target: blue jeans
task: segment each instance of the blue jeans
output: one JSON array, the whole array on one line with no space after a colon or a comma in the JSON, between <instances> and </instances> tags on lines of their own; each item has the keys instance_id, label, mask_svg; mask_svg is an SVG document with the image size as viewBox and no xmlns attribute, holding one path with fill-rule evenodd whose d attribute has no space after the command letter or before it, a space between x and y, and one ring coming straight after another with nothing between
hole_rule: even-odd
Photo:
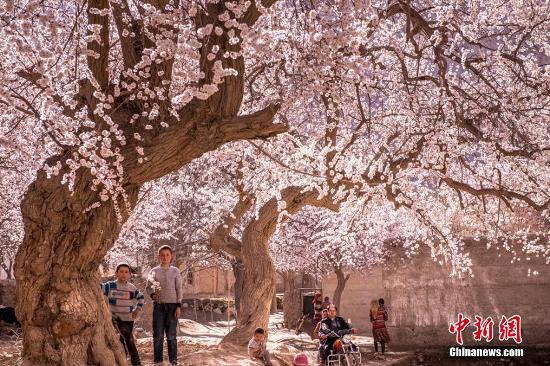
<instances>
[{"instance_id":1,"label":"blue jeans","mask_svg":"<svg viewBox=\"0 0 550 366\"><path fill-rule=\"evenodd\" d=\"M169 362L173 365L177 365L177 340L176 335L178 323L178 319L175 318L175 312L178 304L173 303L167 303L161 304L155 302L153 312L153 336L154 358L155 363L163 362L163 351L164 335L166 334Z\"/></svg>"}]
</instances>

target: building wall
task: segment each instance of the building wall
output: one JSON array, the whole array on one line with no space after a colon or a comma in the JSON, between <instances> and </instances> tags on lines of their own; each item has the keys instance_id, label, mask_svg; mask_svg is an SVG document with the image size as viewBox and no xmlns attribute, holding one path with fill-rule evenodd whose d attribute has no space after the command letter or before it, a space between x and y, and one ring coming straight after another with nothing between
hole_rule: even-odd
<instances>
[{"instance_id":1,"label":"building wall","mask_svg":"<svg viewBox=\"0 0 550 366\"><path fill-rule=\"evenodd\" d=\"M0 280L0 305L7 307L15 307L16 302L15 295L15 280Z\"/></svg>"},{"instance_id":2,"label":"building wall","mask_svg":"<svg viewBox=\"0 0 550 366\"><path fill-rule=\"evenodd\" d=\"M522 315L522 324L523 344L530 346L539 345L550 346L550 319L547 315L550 308L550 265L540 258L533 257L530 261L523 260L512 265L510 255L498 256L494 249L488 252L483 245L471 245L468 248L472 260L474 277L461 280L449 277L450 269L432 261L430 254L425 252L408 261L393 260L387 267L378 267L367 273L352 273L343 294L339 313L345 318L351 318L353 325L361 330L361 334L372 335L371 325L368 315L371 300L383 297L390 308L388 325L393 345L455 345L455 336L448 332L449 323L457 321L457 314L461 312L472 320L472 324L464 331L465 344L472 343L472 338L474 315L485 317L491 316L495 322L493 343L498 343L498 324L502 315L509 316L516 314ZM332 275L322 280L323 294L332 297L336 284L336 277ZM528 276L528 269L540 274Z\"/></svg>"},{"instance_id":3,"label":"building wall","mask_svg":"<svg viewBox=\"0 0 550 366\"><path fill-rule=\"evenodd\" d=\"M210 267L206 268L198 268L193 270L193 282L190 284L185 274L182 275L184 296L186 298L199 296L204 297L227 296L229 287L229 294L233 296L233 288L235 281L233 274L231 270L226 270L215 267Z\"/></svg>"},{"instance_id":4,"label":"building wall","mask_svg":"<svg viewBox=\"0 0 550 366\"><path fill-rule=\"evenodd\" d=\"M209 267L205 268L195 268L193 271L193 280L190 284L185 273L182 275L184 296L185 298L202 297L218 297L234 296L234 290L235 278L232 270L227 270L216 267ZM275 281L277 292L284 292L284 283L282 277L277 274ZM180 268L186 268L183 263Z\"/></svg>"}]
</instances>

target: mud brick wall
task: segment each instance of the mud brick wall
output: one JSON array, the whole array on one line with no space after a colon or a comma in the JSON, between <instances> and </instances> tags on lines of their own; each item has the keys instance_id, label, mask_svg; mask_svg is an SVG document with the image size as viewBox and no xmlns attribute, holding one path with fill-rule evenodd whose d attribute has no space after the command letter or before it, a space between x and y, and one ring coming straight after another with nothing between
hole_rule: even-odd
<instances>
[{"instance_id":1,"label":"mud brick wall","mask_svg":"<svg viewBox=\"0 0 550 366\"><path fill-rule=\"evenodd\" d=\"M550 308L550 267L543 258L532 257L511 263L511 257L508 253L498 252L493 248L488 251L484 243L468 244L474 277L459 279L449 277L450 268L433 261L428 250L410 260L400 261L397 254L386 267L377 267L366 273L353 272L343 294L340 310L342 317L351 319L354 326L360 328L362 334L373 335L368 315L371 300L383 297L390 310L388 326L393 346L449 346L455 344L455 336L448 332L449 323L456 322L459 311L473 321L463 334L465 344L481 345L472 338L474 315L491 316L495 323L492 345L498 344L498 324L502 315L509 316L519 314L522 318L523 345L550 347L550 319L547 315ZM332 275L323 280L323 293L332 297L337 279ZM512 340L503 344L515 344ZM535 270L539 275L532 275Z\"/></svg>"},{"instance_id":2,"label":"mud brick wall","mask_svg":"<svg viewBox=\"0 0 550 366\"><path fill-rule=\"evenodd\" d=\"M7 307L15 307L15 280L0 280L0 305Z\"/></svg>"}]
</instances>

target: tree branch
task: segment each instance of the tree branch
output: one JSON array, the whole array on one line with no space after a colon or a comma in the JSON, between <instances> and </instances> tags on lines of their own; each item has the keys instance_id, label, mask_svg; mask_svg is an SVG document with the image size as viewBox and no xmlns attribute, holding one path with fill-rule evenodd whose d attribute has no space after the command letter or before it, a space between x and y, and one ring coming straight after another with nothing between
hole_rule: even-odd
<instances>
[{"instance_id":1,"label":"tree branch","mask_svg":"<svg viewBox=\"0 0 550 366\"><path fill-rule=\"evenodd\" d=\"M515 199L524 202L533 208L538 211L542 211L550 207L550 200L547 201L541 204L536 203L535 201L525 195L505 189L499 188L500 189L492 188L475 188L465 183L457 181L447 176L441 176L441 180L446 183L449 187L466 192L478 197L491 196L501 199L510 207L509 203L507 203L507 199Z\"/></svg>"},{"instance_id":2,"label":"tree branch","mask_svg":"<svg viewBox=\"0 0 550 366\"><path fill-rule=\"evenodd\" d=\"M209 239L209 248L214 251L218 251L222 250L237 258L242 258L241 251L242 243L237 239L230 235L232 231L252 206L255 201L255 197L241 190L239 193L238 201L229 215L226 216L221 224L213 232Z\"/></svg>"},{"instance_id":3,"label":"tree branch","mask_svg":"<svg viewBox=\"0 0 550 366\"><path fill-rule=\"evenodd\" d=\"M106 90L109 82L108 64L109 46L109 0L88 0L88 7L87 11L88 17L88 36L93 38L88 41L87 48L91 54L87 54L87 60L88 66L92 75L99 85L102 90ZM106 12L104 15L96 12Z\"/></svg>"},{"instance_id":4,"label":"tree branch","mask_svg":"<svg viewBox=\"0 0 550 366\"><path fill-rule=\"evenodd\" d=\"M43 75L37 72L27 69L23 70L20 70L16 72L17 75L25 80L29 81L35 87L43 92L47 89L38 81L43 79ZM64 115L71 118L75 118L75 111L65 104L62 98L58 94L54 93L50 93L50 96L56 104L58 104L62 109Z\"/></svg>"},{"instance_id":5,"label":"tree branch","mask_svg":"<svg viewBox=\"0 0 550 366\"><path fill-rule=\"evenodd\" d=\"M142 29L140 25L133 17L129 8L127 0L121 0L118 2L111 2L113 15L121 45L122 56L124 61L124 65L126 69L131 69L140 61L143 45L138 44L138 40L142 37ZM133 32L136 36L130 37L126 32L129 33Z\"/></svg>"},{"instance_id":6,"label":"tree branch","mask_svg":"<svg viewBox=\"0 0 550 366\"><path fill-rule=\"evenodd\" d=\"M273 123L273 119L280 106L271 104L263 109L249 115L232 117L223 119L219 127L219 131L222 133L224 142L234 141L243 139L266 138L274 136L288 131L288 126L284 124Z\"/></svg>"}]
</instances>

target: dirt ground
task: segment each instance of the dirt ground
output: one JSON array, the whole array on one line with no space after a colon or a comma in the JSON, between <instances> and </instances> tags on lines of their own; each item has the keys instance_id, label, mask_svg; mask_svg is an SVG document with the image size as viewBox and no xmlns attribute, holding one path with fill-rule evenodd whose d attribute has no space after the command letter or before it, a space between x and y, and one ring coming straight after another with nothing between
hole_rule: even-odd
<instances>
[{"instance_id":1,"label":"dirt ground","mask_svg":"<svg viewBox=\"0 0 550 366\"><path fill-rule=\"evenodd\" d=\"M260 366L246 357L246 351L245 347L218 346L219 342L234 324L234 322L220 321L209 322L204 320L199 322L189 319L181 319L178 338L178 358L180 365L191 366ZM371 337L356 336L354 342L359 345L362 353L362 365L381 366L454 366L470 365L479 366L541 366L550 365L550 353L545 350L525 350L525 357L512 359L501 358L497 359L453 359L448 356L445 349L425 350L419 352L415 350L395 352L390 347L383 361L374 356ZM282 321L282 314L274 314L270 322L268 348L272 351L275 366L291 366L293 356L299 352L306 352L310 359L310 365L316 365L316 343L311 340L307 333L299 335L278 326ZM20 334L16 333L12 330L4 329L0 332L0 366L17 366L20 358L21 346ZM146 329L142 329L137 332L137 342L143 366L153 366L152 339L151 335Z\"/></svg>"},{"instance_id":2,"label":"dirt ground","mask_svg":"<svg viewBox=\"0 0 550 366\"><path fill-rule=\"evenodd\" d=\"M0 366L17 366L20 358L21 348L21 342L14 342L4 338L0 340ZM154 365L153 360L153 355L152 338L138 340L138 349L142 360L143 366L147 366ZM178 352L180 360L185 360L186 356L199 350L204 347L197 343L192 343L182 338L178 339Z\"/></svg>"}]
</instances>

